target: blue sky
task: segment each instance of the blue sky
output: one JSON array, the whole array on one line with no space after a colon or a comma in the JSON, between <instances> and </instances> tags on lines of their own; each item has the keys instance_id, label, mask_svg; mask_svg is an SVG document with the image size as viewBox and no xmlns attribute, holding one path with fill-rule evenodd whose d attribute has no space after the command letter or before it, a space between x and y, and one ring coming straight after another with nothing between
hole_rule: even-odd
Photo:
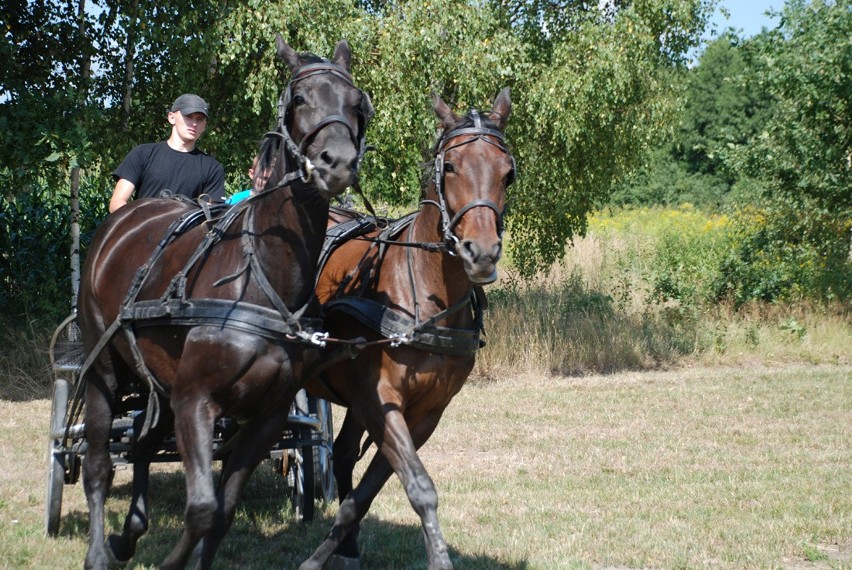
<instances>
[{"instance_id":1,"label":"blue sky","mask_svg":"<svg viewBox=\"0 0 852 570\"><path fill-rule=\"evenodd\" d=\"M778 24L777 18L771 19L764 14L767 10L780 11L784 4L784 0L721 0L719 6L726 8L730 14L730 18L724 19L718 7L711 22L717 26L717 33L730 27L737 29L743 37L749 37L759 33L763 27L771 28Z\"/></svg>"}]
</instances>

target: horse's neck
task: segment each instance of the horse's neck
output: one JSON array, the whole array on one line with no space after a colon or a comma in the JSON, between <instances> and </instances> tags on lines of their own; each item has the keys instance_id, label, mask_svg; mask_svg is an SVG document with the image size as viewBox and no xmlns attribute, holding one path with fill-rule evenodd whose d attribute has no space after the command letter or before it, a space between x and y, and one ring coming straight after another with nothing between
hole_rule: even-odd
<instances>
[{"instance_id":1,"label":"horse's neck","mask_svg":"<svg viewBox=\"0 0 852 570\"><path fill-rule=\"evenodd\" d=\"M247 233L253 241L254 252L270 283L286 302L304 302L312 293L317 261L324 237L328 212L328 202L322 199L311 187L291 187L272 191L252 205L253 212L249 213Z\"/></svg>"},{"instance_id":2,"label":"horse's neck","mask_svg":"<svg viewBox=\"0 0 852 570\"><path fill-rule=\"evenodd\" d=\"M433 252L414 247L399 247L396 254L405 258L406 280L412 282L422 319L427 319L436 313L468 298L472 290L472 286L460 259L445 252ZM399 238L405 241L421 243L440 243L444 242L440 210L435 205L423 205L412 225L410 233L406 232ZM434 190L429 195L430 199L435 199ZM459 317L450 316L451 322Z\"/></svg>"}]
</instances>

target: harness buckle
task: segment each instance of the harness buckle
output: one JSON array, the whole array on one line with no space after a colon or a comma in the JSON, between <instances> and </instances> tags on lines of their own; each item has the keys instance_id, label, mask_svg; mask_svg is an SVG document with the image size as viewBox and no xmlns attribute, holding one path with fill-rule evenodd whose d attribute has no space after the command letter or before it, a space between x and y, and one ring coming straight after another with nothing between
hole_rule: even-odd
<instances>
[{"instance_id":1,"label":"harness buckle","mask_svg":"<svg viewBox=\"0 0 852 570\"><path fill-rule=\"evenodd\" d=\"M457 236L453 233L451 228L447 227L444 232L445 244L444 242L445 249L448 255L452 257L458 257L458 250L460 243L460 241Z\"/></svg>"},{"instance_id":2,"label":"harness buckle","mask_svg":"<svg viewBox=\"0 0 852 570\"><path fill-rule=\"evenodd\" d=\"M312 175L316 168L308 157L305 157L305 165L304 165L306 173L305 175L301 177L302 182L307 183L312 179Z\"/></svg>"},{"instance_id":3,"label":"harness buckle","mask_svg":"<svg viewBox=\"0 0 852 570\"><path fill-rule=\"evenodd\" d=\"M326 347L326 342L329 337L329 332L315 332L311 334L309 339L310 343L318 346L322 348Z\"/></svg>"},{"instance_id":4,"label":"harness buckle","mask_svg":"<svg viewBox=\"0 0 852 570\"><path fill-rule=\"evenodd\" d=\"M395 333L389 336L390 342L390 347L398 347L403 344L407 344L412 340L404 334Z\"/></svg>"}]
</instances>

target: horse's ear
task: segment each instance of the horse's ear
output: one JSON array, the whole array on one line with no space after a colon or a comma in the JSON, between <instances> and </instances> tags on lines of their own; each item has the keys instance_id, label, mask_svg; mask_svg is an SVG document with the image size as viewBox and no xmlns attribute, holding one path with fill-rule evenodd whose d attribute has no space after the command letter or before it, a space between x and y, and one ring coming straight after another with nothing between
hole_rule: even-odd
<instances>
[{"instance_id":1,"label":"horse's ear","mask_svg":"<svg viewBox=\"0 0 852 570\"><path fill-rule=\"evenodd\" d=\"M451 129L460 119L441 98L438 94L433 92L432 96L434 109L436 114L440 120L444 129Z\"/></svg>"},{"instance_id":2,"label":"horse's ear","mask_svg":"<svg viewBox=\"0 0 852 570\"><path fill-rule=\"evenodd\" d=\"M297 52L286 43L280 33L276 33L276 48L278 57L284 61L288 66L291 72L300 67L300 61Z\"/></svg>"},{"instance_id":3,"label":"horse's ear","mask_svg":"<svg viewBox=\"0 0 852 570\"><path fill-rule=\"evenodd\" d=\"M494 101L489 118L496 124L501 131L505 130L506 124L511 110L510 91L510 87L506 87L500 91L500 92Z\"/></svg>"},{"instance_id":4,"label":"horse's ear","mask_svg":"<svg viewBox=\"0 0 852 570\"><path fill-rule=\"evenodd\" d=\"M338 42L335 48L333 56L333 61L337 64L343 67L348 71L350 70L351 60L351 50L347 40L343 39Z\"/></svg>"},{"instance_id":5,"label":"horse's ear","mask_svg":"<svg viewBox=\"0 0 852 570\"><path fill-rule=\"evenodd\" d=\"M365 119L365 122L369 122L369 121L375 114L375 110L372 104L371 99L368 93L363 93L361 104L361 112Z\"/></svg>"}]
</instances>

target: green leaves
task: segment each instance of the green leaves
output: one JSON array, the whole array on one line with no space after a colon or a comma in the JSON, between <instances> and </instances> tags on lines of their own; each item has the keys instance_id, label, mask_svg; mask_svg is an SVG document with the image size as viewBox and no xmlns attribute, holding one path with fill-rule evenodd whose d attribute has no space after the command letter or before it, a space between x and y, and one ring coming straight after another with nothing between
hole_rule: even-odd
<instances>
[{"instance_id":1,"label":"green leaves","mask_svg":"<svg viewBox=\"0 0 852 570\"><path fill-rule=\"evenodd\" d=\"M852 203L852 62L852 1L840 0L834 2L790 0L786 3L780 29L759 35L742 47L754 78L746 85L759 87L775 102L759 133L748 142L734 147L725 158L740 178L742 187L752 185L756 193L744 197L760 207L762 225L743 229L744 238L737 256L726 265L730 291L740 299L755 295L769 299L801 296L828 299L852 296L852 266L849 240Z\"/></svg>"},{"instance_id":2,"label":"green leaves","mask_svg":"<svg viewBox=\"0 0 852 570\"><path fill-rule=\"evenodd\" d=\"M672 59L660 45L658 30L674 24L672 18L687 18L679 22L680 29L690 29L700 21L702 2L689 3L689 11L663 2L647 2L619 10L608 20L580 19L573 30L551 43L551 59L532 66L515 90L518 99L511 132L520 164L519 184L513 190L512 215L508 218L515 260L525 275L544 268L563 255L566 240L585 231L585 214L608 200L613 184L635 169L654 141L673 117L677 83L670 81L673 72Z\"/></svg>"},{"instance_id":3,"label":"green leaves","mask_svg":"<svg viewBox=\"0 0 852 570\"><path fill-rule=\"evenodd\" d=\"M167 107L181 92L198 92L212 105L210 127L198 146L224 163L229 191L245 187L246 172L260 137L275 123L277 99L289 76L274 54L273 40L278 31L296 49L328 57L338 39L347 38L353 48L353 75L358 85L371 94L376 111L367 136L378 151L367 155L361 183L373 202L400 208L415 208L420 194L421 165L435 138L438 124L431 111L430 96L435 90L460 113L471 107L487 108L500 88L512 87L513 111L507 134L519 163L518 181L510 190L508 223L514 260L526 275L561 258L567 240L584 231L587 212L606 201L615 182L633 170L671 117L677 86L670 78L682 64L687 49L696 44L713 0L648 0L612 3L524 0L404 0L352 2L348 0L271 2L259 1L177 0L166 5L148 0L104 0L86 17L84 30L72 16L81 4L50 2L42 20L52 22L42 46L63 45L61 74L42 67L32 80L38 87L0 105L0 169L11 178L6 191L17 195L48 177L50 192L65 193L69 169L80 163L93 182L109 181L109 174L133 145L166 138L169 127L165 120ZM91 81L83 82L75 68L90 53L96 63ZM53 143L47 151L34 143L46 136ZM39 2L20 9L35 15ZM0 57L11 62L8 49Z\"/></svg>"}]
</instances>

